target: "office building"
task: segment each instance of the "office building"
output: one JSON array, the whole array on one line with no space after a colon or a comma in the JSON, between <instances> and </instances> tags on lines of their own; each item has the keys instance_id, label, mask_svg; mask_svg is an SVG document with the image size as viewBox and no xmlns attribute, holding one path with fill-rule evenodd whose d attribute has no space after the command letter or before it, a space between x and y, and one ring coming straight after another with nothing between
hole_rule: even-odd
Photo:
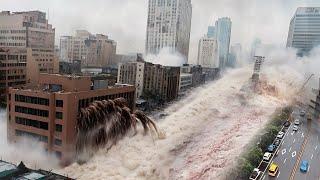
<instances>
[{"instance_id":1,"label":"office building","mask_svg":"<svg viewBox=\"0 0 320 180\"><path fill-rule=\"evenodd\" d=\"M116 52L116 42L108 38L108 36L100 34L94 35L85 30L77 30L75 36L62 36L60 39L60 55L61 61L71 62L75 60L80 60L82 65L86 67L102 67L114 64L114 59Z\"/></svg>"},{"instance_id":2,"label":"office building","mask_svg":"<svg viewBox=\"0 0 320 180\"><path fill-rule=\"evenodd\" d=\"M192 74L192 86L195 87L205 83L205 76L203 74L202 70L202 66L198 65L184 64L181 68L181 74L185 73Z\"/></svg>"},{"instance_id":3,"label":"office building","mask_svg":"<svg viewBox=\"0 0 320 180\"><path fill-rule=\"evenodd\" d=\"M188 73L181 73L180 76L179 90L182 91L183 91L191 87L192 87L192 74Z\"/></svg>"},{"instance_id":4,"label":"office building","mask_svg":"<svg viewBox=\"0 0 320 180\"><path fill-rule=\"evenodd\" d=\"M9 87L21 87L26 84L26 64L27 52L25 48L0 48L0 102L6 102L6 97L8 90Z\"/></svg>"},{"instance_id":5,"label":"office building","mask_svg":"<svg viewBox=\"0 0 320 180\"><path fill-rule=\"evenodd\" d=\"M64 61L60 61L59 64L59 73L62 74L70 74L81 75L81 61L77 60L75 60L71 62Z\"/></svg>"},{"instance_id":6,"label":"office building","mask_svg":"<svg viewBox=\"0 0 320 180\"><path fill-rule=\"evenodd\" d=\"M226 65L227 60L229 51L231 34L231 29L232 23L230 19L231 18L225 17L221 18L220 18L216 21L215 28L215 36L217 41L218 47L218 51L219 67L220 69L224 69Z\"/></svg>"},{"instance_id":7,"label":"office building","mask_svg":"<svg viewBox=\"0 0 320 180\"><path fill-rule=\"evenodd\" d=\"M205 67L212 68L219 67L218 54L218 47L217 40L213 38L206 37L202 37L199 41L198 50L198 55L197 64L203 66L201 67Z\"/></svg>"},{"instance_id":8,"label":"office building","mask_svg":"<svg viewBox=\"0 0 320 180\"><path fill-rule=\"evenodd\" d=\"M58 64L58 57L55 57L54 46L55 29L49 24L44 12L37 11L15 12L11 13L10 11L2 11L0 14L0 48L10 48L21 49L26 52L26 76L27 82L35 85L38 79L40 73L58 73Z\"/></svg>"},{"instance_id":9,"label":"office building","mask_svg":"<svg viewBox=\"0 0 320 180\"><path fill-rule=\"evenodd\" d=\"M172 53L179 52L186 60L188 59L189 47L191 25L192 9L191 0L149 0L148 9L148 13L146 41L146 54L158 54L162 48L169 48Z\"/></svg>"},{"instance_id":10,"label":"office building","mask_svg":"<svg viewBox=\"0 0 320 180\"><path fill-rule=\"evenodd\" d=\"M319 45L320 45L320 7L300 7L296 10L295 14L291 20L290 23L287 41L287 47L292 47L298 49L298 54L299 56L308 55L311 49Z\"/></svg>"},{"instance_id":11,"label":"office building","mask_svg":"<svg viewBox=\"0 0 320 180\"><path fill-rule=\"evenodd\" d=\"M98 84L91 80L91 77L50 74L41 74L38 87L10 88L9 91L7 108L8 110L7 133L8 141L14 143L24 136L31 137L39 141L49 153L54 153L60 159L62 164L66 165L72 162L75 158L76 126L78 114L81 108L86 108L92 102L96 100L106 100L121 97L126 99L130 108L135 110L135 87L128 85L118 85L113 87L109 87L105 84L98 82Z\"/></svg>"}]
</instances>

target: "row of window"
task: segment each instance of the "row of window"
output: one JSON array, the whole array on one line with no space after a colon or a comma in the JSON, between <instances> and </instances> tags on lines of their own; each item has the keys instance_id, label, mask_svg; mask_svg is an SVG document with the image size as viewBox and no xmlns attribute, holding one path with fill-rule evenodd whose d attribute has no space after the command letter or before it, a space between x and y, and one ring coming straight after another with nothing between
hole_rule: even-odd
<instances>
[{"instance_id":1,"label":"row of window","mask_svg":"<svg viewBox=\"0 0 320 180\"><path fill-rule=\"evenodd\" d=\"M15 101L20 102L35 104L43 105L48 106L49 106L49 99L42 98L36 97L27 96L21 95L15 95Z\"/></svg>"},{"instance_id":2,"label":"row of window","mask_svg":"<svg viewBox=\"0 0 320 180\"><path fill-rule=\"evenodd\" d=\"M8 43L0 42L0 46L16 46L14 47L19 46L24 46L27 44L25 43Z\"/></svg>"},{"instance_id":3,"label":"row of window","mask_svg":"<svg viewBox=\"0 0 320 180\"><path fill-rule=\"evenodd\" d=\"M48 143L48 138L47 136L43 136L38 134L33 133L20 130L15 130L15 135L17 136L21 136L26 137L33 138L39 141L43 142Z\"/></svg>"},{"instance_id":4,"label":"row of window","mask_svg":"<svg viewBox=\"0 0 320 180\"><path fill-rule=\"evenodd\" d=\"M15 122L18 124L32 127L45 130L48 130L48 124L47 122L43 122L35 120L27 119L28 118L15 117Z\"/></svg>"},{"instance_id":5,"label":"row of window","mask_svg":"<svg viewBox=\"0 0 320 180\"><path fill-rule=\"evenodd\" d=\"M30 108L18 106L15 106L15 112L27 114L38 116L44 117L48 117L49 116L49 112L47 110L43 110Z\"/></svg>"},{"instance_id":6,"label":"row of window","mask_svg":"<svg viewBox=\"0 0 320 180\"><path fill-rule=\"evenodd\" d=\"M26 30L0 30L0 34L13 33L26 33Z\"/></svg>"},{"instance_id":7,"label":"row of window","mask_svg":"<svg viewBox=\"0 0 320 180\"><path fill-rule=\"evenodd\" d=\"M0 63L0 67L25 67L26 65L26 63Z\"/></svg>"}]
</instances>

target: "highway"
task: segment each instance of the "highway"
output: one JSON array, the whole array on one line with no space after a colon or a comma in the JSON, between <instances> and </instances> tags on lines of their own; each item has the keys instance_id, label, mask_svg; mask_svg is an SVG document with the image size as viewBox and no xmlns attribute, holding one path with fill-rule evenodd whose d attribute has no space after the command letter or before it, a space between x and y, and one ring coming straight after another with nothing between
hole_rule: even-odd
<instances>
[{"instance_id":1,"label":"highway","mask_svg":"<svg viewBox=\"0 0 320 180\"><path fill-rule=\"evenodd\" d=\"M276 177L271 177L266 173L263 179L267 179L294 180L319 180L320 174L320 143L319 134L320 136L319 122L315 121L307 122L307 116L301 117L300 114L300 110L297 108L295 108L292 115L294 121L296 119L300 119L299 131L295 132L292 130L293 126L293 121L288 129L288 130L277 153L272 161L279 165L279 171ZM302 173L300 170L300 165L302 160L307 160L309 163L309 168L307 173Z\"/></svg>"}]
</instances>

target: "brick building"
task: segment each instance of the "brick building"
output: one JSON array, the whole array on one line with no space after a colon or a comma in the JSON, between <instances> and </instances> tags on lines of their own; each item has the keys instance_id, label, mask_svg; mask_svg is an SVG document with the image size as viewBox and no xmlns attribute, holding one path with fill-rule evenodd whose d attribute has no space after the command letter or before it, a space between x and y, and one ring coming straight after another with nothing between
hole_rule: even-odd
<instances>
[{"instance_id":1,"label":"brick building","mask_svg":"<svg viewBox=\"0 0 320 180\"><path fill-rule=\"evenodd\" d=\"M22 136L27 136L32 137L40 141L48 152L55 153L61 160L62 164L69 164L74 158L76 133L75 128L77 118L79 110L86 107L92 102L96 100L103 100L112 99L120 97L124 97L128 101L130 108L135 109L135 90L134 86L126 85L120 85L112 87L107 87L95 86L89 77L71 76L67 76L51 74L41 74L38 87L34 88L25 87L24 89L14 88L9 88L8 102L7 106L8 112L8 141L15 142Z\"/></svg>"}]
</instances>

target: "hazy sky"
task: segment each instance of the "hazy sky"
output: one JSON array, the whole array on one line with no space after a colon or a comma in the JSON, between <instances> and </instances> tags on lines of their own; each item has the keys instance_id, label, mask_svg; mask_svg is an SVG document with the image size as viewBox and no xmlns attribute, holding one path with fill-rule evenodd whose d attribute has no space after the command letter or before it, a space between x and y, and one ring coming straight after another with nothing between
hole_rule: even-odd
<instances>
[{"instance_id":1,"label":"hazy sky","mask_svg":"<svg viewBox=\"0 0 320 180\"><path fill-rule=\"evenodd\" d=\"M148 0L0 0L1 5L0 10L20 11L29 10L39 10L49 12L49 21L56 29L56 43L59 43L59 36L64 35L73 35L77 29L85 29L93 33L102 33L107 35L118 43L117 50L118 53L138 52L144 52L144 45L146 33L147 13ZM260 38L264 43L281 45L285 46L290 19L298 6L320 6L320 0L192 0L193 10L191 36L190 53L189 58L192 62L197 56L197 46L199 38L206 33L208 25L213 24L218 17L229 16L232 21L232 32L231 43L239 42L247 48L255 37Z\"/></svg>"}]
</instances>

